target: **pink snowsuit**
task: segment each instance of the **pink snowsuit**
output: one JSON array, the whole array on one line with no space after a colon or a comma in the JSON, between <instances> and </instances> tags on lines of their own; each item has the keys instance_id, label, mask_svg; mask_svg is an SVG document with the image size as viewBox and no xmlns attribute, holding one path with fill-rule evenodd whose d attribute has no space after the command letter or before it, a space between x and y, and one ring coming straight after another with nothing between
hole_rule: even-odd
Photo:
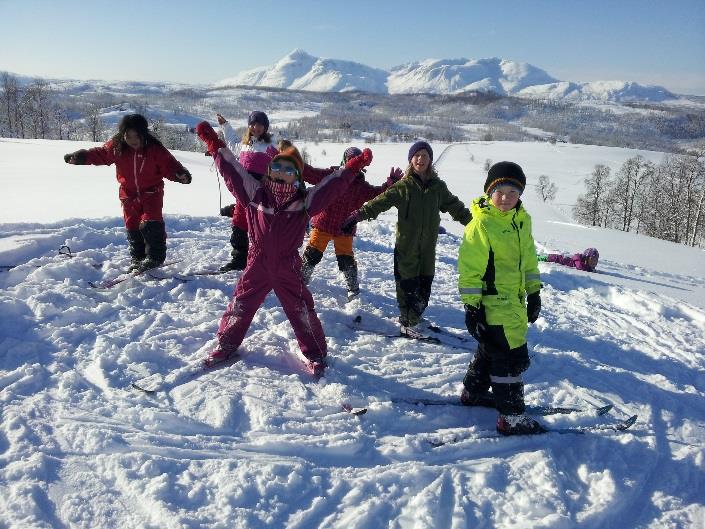
<instances>
[{"instance_id":1,"label":"pink snowsuit","mask_svg":"<svg viewBox=\"0 0 705 529\"><path fill-rule=\"evenodd\" d=\"M576 269L590 272L594 271L594 268L590 267L588 263L586 263L582 254L576 254L569 256L558 254L548 254L547 259L548 262L553 262L567 266L576 268Z\"/></svg>"},{"instance_id":2,"label":"pink snowsuit","mask_svg":"<svg viewBox=\"0 0 705 529\"><path fill-rule=\"evenodd\" d=\"M314 308L314 303L311 293L303 282L299 249L303 242L309 217L317 214L325 209L329 203L342 194L357 176L356 172L342 168L323 178L319 184L309 189L305 196L298 192L289 200L277 206L276 200L265 180L259 181L249 174L229 149L221 148L214 158L228 188L240 203L245 204L250 245L246 266L236 286L233 298L222 317L217 334L220 351L234 353L242 342L254 315L270 291L274 290L292 326L303 355L310 361L319 361L327 355L327 347L323 330Z\"/></svg>"}]
</instances>

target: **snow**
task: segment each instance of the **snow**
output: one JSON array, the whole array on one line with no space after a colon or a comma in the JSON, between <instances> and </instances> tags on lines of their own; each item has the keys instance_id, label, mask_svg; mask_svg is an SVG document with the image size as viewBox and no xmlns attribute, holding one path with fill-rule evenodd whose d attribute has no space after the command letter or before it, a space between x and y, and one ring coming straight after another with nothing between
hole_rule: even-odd
<instances>
[{"instance_id":1,"label":"snow","mask_svg":"<svg viewBox=\"0 0 705 529\"><path fill-rule=\"evenodd\" d=\"M4 528L185 528L400 528L539 527L702 528L705 524L705 263L703 251L633 234L576 225L568 213L595 163L606 163L614 170L635 153L659 162L663 153L567 144L491 142L433 144L438 168L450 189L467 202L481 191L485 159L520 162L532 184L543 173L559 186L556 203L541 203L530 186L524 195L539 249L573 252L595 245L601 253L597 274L541 262L543 311L528 335L533 364L525 374L527 403L584 407L612 402L616 408L602 419L584 413L540 418L548 425L565 426L612 422L638 413L638 422L626 433L493 438L494 410L393 403L394 397L456 398L472 351L352 331L347 325L358 312L369 326L393 332L396 313L393 276L394 213L360 225L356 246L364 297L360 303L345 304L345 290L330 248L316 269L311 287L328 340L333 367L319 383L304 372L294 334L276 298L270 295L257 313L243 345L241 360L204 374L192 369L214 344L216 327L234 286L236 275L194 276L187 283L169 276L217 267L228 258L229 220L216 216L222 199L210 159L197 153L175 152L195 177L191 186L165 182L165 203L169 256L184 261L156 272L167 279L133 278L109 290L90 289L88 282L117 276L128 260L113 168L67 166L61 156L90 143L1 139L0 160L4 199L0 217L0 265L18 265L0 274L0 526ZM466 337L456 282L456 259L462 226L443 216L448 233L439 237L436 278L427 318ZM368 179L381 184L391 166L405 163L408 144L371 145L376 155ZM337 163L344 144L305 144L316 166ZM152 396L129 389L131 381L162 381L167 391ZM464 433L464 441L433 448L427 441ZM370 409L360 418L341 411L342 402ZM74 257L57 255L60 245L69 245Z\"/></svg>"}]
</instances>

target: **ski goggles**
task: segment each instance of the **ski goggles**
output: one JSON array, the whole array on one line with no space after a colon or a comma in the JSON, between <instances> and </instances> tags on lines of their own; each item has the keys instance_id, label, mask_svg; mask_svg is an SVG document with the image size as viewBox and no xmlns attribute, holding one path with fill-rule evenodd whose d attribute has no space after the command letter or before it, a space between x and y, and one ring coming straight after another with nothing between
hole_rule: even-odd
<instances>
[{"instance_id":1,"label":"ski goggles","mask_svg":"<svg viewBox=\"0 0 705 529\"><path fill-rule=\"evenodd\" d=\"M298 175L298 170L294 167L290 165L285 165L279 162L274 162L270 164L270 170L276 172L283 172L291 176Z\"/></svg>"}]
</instances>

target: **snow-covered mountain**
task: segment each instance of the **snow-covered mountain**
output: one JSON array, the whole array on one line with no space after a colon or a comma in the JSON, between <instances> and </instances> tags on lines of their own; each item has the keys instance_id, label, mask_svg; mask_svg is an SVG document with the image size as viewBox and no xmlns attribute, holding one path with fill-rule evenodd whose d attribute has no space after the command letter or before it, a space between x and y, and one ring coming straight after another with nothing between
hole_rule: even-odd
<instances>
[{"instance_id":1,"label":"snow-covered mountain","mask_svg":"<svg viewBox=\"0 0 705 529\"><path fill-rule=\"evenodd\" d=\"M626 81L600 81L581 83L557 80L541 69L528 63L497 58L475 59L429 59L395 67L388 71L369 67L356 62L314 57L302 50L296 49L275 64L244 71L234 76L215 83L216 87L240 85L330 92L361 91L392 94L407 93L456 94L471 91L489 91L504 95L536 98L623 102L632 101L647 101L658 102L678 97L663 87Z\"/></svg>"}]
</instances>

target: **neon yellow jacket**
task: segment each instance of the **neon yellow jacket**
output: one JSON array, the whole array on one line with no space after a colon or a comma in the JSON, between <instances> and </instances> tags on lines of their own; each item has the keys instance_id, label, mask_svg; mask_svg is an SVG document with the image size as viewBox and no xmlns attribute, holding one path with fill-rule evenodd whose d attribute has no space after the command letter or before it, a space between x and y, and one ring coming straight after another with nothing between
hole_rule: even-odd
<instances>
[{"instance_id":1,"label":"neon yellow jacket","mask_svg":"<svg viewBox=\"0 0 705 529\"><path fill-rule=\"evenodd\" d=\"M519 303L523 308L526 294L538 292L541 286L536 252L533 239L531 218L521 204L507 212L503 212L491 204L489 196L485 195L473 201L471 222L466 226L458 257L459 287L461 298L464 304L479 306L481 301L489 309L488 305L498 309L502 305ZM502 321L489 322L490 318L494 320L504 320L503 315L510 318L510 313L500 309L500 313L488 310L488 324L502 324Z\"/></svg>"}]
</instances>

